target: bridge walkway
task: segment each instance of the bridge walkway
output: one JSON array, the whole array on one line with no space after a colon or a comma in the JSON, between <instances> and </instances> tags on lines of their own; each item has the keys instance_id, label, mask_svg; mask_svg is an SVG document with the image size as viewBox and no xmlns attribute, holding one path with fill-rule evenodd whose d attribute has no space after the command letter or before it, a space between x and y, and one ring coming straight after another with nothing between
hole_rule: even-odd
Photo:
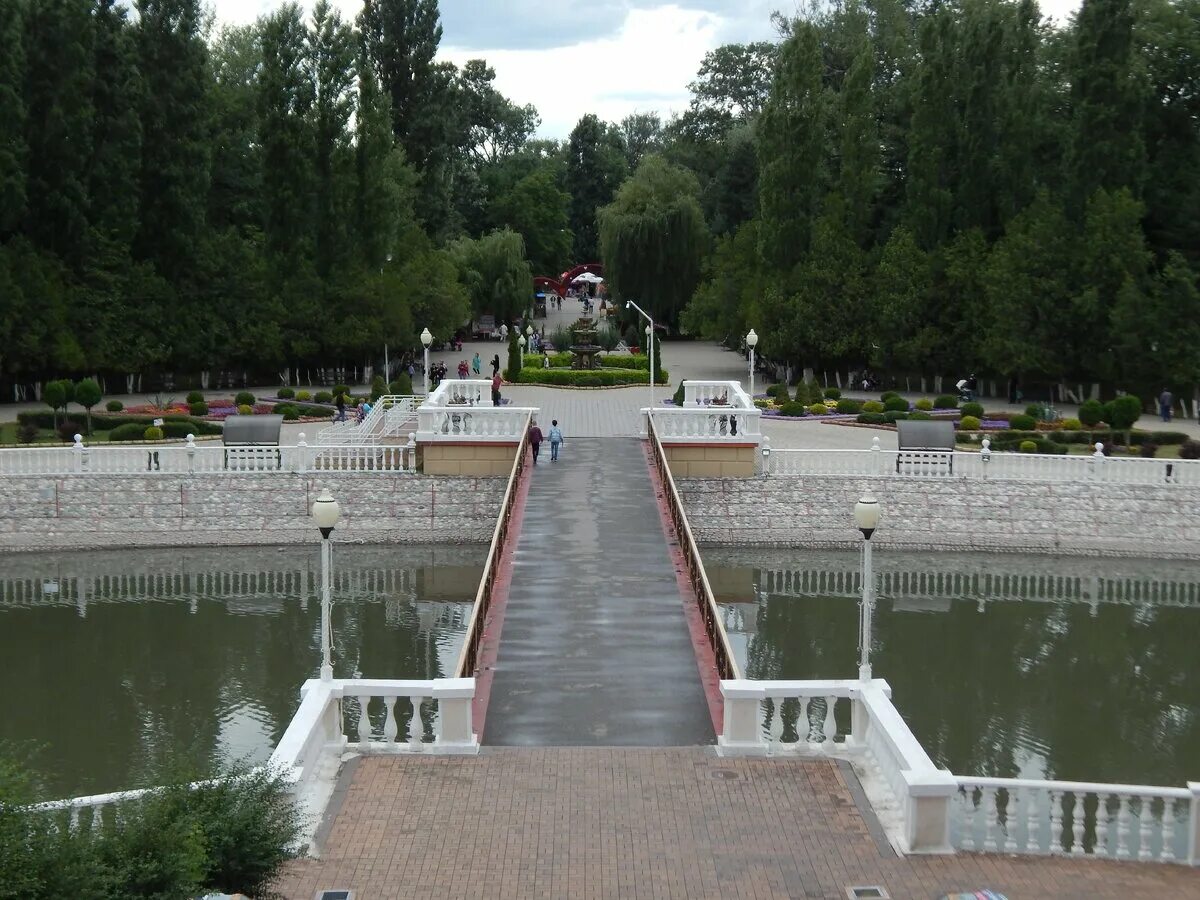
<instances>
[{"instance_id":1,"label":"bridge walkway","mask_svg":"<svg viewBox=\"0 0 1200 900\"><path fill-rule=\"evenodd\" d=\"M483 744L554 746L684 746L715 743L714 730L674 568L645 457L637 439L573 439L568 438L559 461L551 462L546 444L538 465L529 469L531 481L504 616L483 737Z\"/></svg>"}]
</instances>

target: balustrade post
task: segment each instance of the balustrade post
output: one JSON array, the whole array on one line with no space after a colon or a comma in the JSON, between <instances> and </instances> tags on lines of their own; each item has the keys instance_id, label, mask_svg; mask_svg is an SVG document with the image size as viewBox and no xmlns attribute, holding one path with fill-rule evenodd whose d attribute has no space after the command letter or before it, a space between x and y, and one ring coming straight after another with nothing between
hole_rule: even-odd
<instances>
[{"instance_id":1,"label":"balustrade post","mask_svg":"<svg viewBox=\"0 0 1200 900\"><path fill-rule=\"evenodd\" d=\"M1191 794L1190 803L1189 820L1188 843L1186 850L1188 864L1194 866L1200 865L1200 782L1188 782L1187 787Z\"/></svg>"},{"instance_id":2,"label":"balustrade post","mask_svg":"<svg viewBox=\"0 0 1200 900\"><path fill-rule=\"evenodd\" d=\"M78 474L84 470L85 450L82 440L82 434L74 434L74 443L71 449L73 456L73 471Z\"/></svg>"},{"instance_id":3,"label":"balustrade post","mask_svg":"<svg viewBox=\"0 0 1200 900\"><path fill-rule=\"evenodd\" d=\"M1103 468L1106 462L1106 458L1103 452L1103 444L1097 441L1094 446L1095 451L1091 456L1091 471L1092 477L1096 480L1102 480L1103 476Z\"/></svg>"},{"instance_id":4,"label":"balustrade post","mask_svg":"<svg viewBox=\"0 0 1200 900\"><path fill-rule=\"evenodd\" d=\"M186 447L188 463L188 470L189 474L194 474L195 470L194 464L196 451L195 436L189 433L186 438Z\"/></svg>"},{"instance_id":5,"label":"balustrade post","mask_svg":"<svg viewBox=\"0 0 1200 900\"><path fill-rule=\"evenodd\" d=\"M759 712L762 700L766 697L765 689L746 680L723 680L720 684L724 707L722 734L718 737L718 754L723 756L730 755L766 755L768 746L761 736L759 725Z\"/></svg>"},{"instance_id":6,"label":"balustrade post","mask_svg":"<svg viewBox=\"0 0 1200 900\"><path fill-rule=\"evenodd\" d=\"M870 470L876 474L885 474L884 463L881 451L880 438L877 436L872 438L871 452L873 461Z\"/></svg>"},{"instance_id":7,"label":"balustrade post","mask_svg":"<svg viewBox=\"0 0 1200 900\"><path fill-rule=\"evenodd\" d=\"M295 464L297 473L305 473L307 470L307 458L308 446L305 439L306 435L303 431L297 434L297 456Z\"/></svg>"},{"instance_id":8,"label":"balustrade post","mask_svg":"<svg viewBox=\"0 0 1200 900\"><path fill-rule=\"evenodd\" d=\"M951 804L958 791L958 780L949 772L932 768L921 773L903 772L908 788L908 795L906 807L905 838L906 850L910 853L946 854L954 852L950 839Z\"/></svg>"},{"instance_id":9,"label":"balustrade post","mask_svg":"<svg viewBox=\"0 0 1200 900\"><path fill-rule=\"evenodd\" d=\"M417 447L415 433L410 433L408 443L406 448L407 452L405 459L405 471L412 473L416 473L416 451Z\"/></svg>"},{"instance_id":10,"label":"balustrade post","mask_svg":"<svg viewBox=\"0 0 1200 900\"><path fill-rule=\"evenodd\" d=\"M990 448L991 443L990 438L984 438L982 442L982 448L980 453L982 466L981 478L986 479L988 471L988 464L990 461L992 452Z\"/></svg>"},{"instance_id":11,"label":"balustrade post","mask_svg":"<svg viewBox=\"0 0 1200 900\"><path fill-rule=\"evenodd\" d=\"M764 435L761 440L761 474L765 477L770 474L770 465L771 449L769 436Z\"/></svg>"},{"instance_id":12,"label":"balustrade post","mask_svg":"<svg viewBox=\"0 0 1200 900\"><path fill-rule=\"evenodd\" d=\"M438 724L434 744L434 752L466 754L474 754L479 752L479 741L473 730L472 706L475 689L475 680L471 678L457 679L440 679L434 682L432 696L438 703Z\"/></svg>"}]
</instances>

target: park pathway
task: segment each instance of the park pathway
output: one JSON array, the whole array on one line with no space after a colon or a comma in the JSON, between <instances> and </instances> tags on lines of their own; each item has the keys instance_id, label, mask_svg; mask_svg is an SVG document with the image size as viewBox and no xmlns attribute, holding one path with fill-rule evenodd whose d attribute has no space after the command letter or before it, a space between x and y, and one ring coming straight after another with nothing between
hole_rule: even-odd
<instances>
[{"instance_id":1,"label":"park pathway","mask_svg":"<svg viewBox=\"0 0 1200 900\"><path fill-rule=\"evenodd\" d=\"M684 746L713 743L715 735L685 617L683 604L644 454L634 439L571 440L569 434L559 462L550 462L547 444L538 466L529 468L531 483L515 558L483 738L484 744L554 746Z\"/></svg>"}]
</instances>

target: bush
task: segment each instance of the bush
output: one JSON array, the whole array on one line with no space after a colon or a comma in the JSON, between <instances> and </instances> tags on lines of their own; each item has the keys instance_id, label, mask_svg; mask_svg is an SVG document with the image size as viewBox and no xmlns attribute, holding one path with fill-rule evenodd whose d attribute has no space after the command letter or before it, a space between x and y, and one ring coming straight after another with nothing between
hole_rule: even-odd
<instances>
[{"instance_id":1,"label":"bush","mask_svg":"<svg viewBox=\"0 0 1200 900\"><path fill-rule=\"evenodd\" d=\"M932 410L934 406L933 402L927 398L919 398L913 405L917 410L926 411Z\"/></svg>"},{"instance_id":2,"label":"bush","mask_svg":"<svg viewBox=\"0 0 1200 900\"><path fill-rule=\"evenodd\" d=\"M1139 451L1139 455L1143 458L1154 458L1159 448L1157 444L1151 442L1147 442L1142 444Z\"/></svg>"},{"instance_id":3,"label":"bush","mask_svg":"<svg viewBox=\"0 0 1200 900\"><path fill-rule=\"evenodd\" d=\"M884 412L907 412L909 409L909 402L905 399L895 395L884 401Z\"/></svg>"},{"instance_id":4,"label":"bush","mask_svg":"<svg viewBox=\"0 0 1200 900\"><path fill-rule=\"evenodd\" d=\"M1025 409L1025 414L1037 420L1040 419L1045 409L1045 404L1028 404Z\"/></svg>"},{"instance_id":5,"label":"bush","mask_svg":"<svg viewBox=\"0 0 1200 900\"><path fill-rule=\"evenodd\" d=\"M857 417L856 421L863 424L867 424L876 425L885 424L886 420L884 414L880 412L864 412Z\"/></svg>"},{"instance_id":6,"label":"bush","mask_svg":"<svg viewBox=\"0 0 1200 900\"><path fill-rule=\"evenodd\" d=\"M826 399L840 400L841 396L841 391L837 388L829 387L831 388L825 388L823 392L823 397Z\"/></svg>"},{"instance_id":7,"label":"bush","mask_svg":"<svg viewBox=\"0 0 1200 900\"><path fill-rule=\"evenodd\" d=\"M1032 431L1036 426L1037 422L1036 418L1027 414L1018 414L1011 417L1010 422L1010 427L1015 430L1024 431Z\"/></svg>"},{"instance_id":8,"label":"bush","mask_svg":"<svg viewBox=\"0 0 1200 900\"><path fill-rule=\"evenodd\" d=\"M143 440L152 441L163 440L165 436L164 433L163 428L152 425L144 429L143 436Z\"/></svg>"},{"instance_id":9,"label":"bush","mask_svg":"<svg viewBox=\"0 0 1200 900\"><path fill-rule=\"evenodd\" d=\"M67 388L71 383L60 380L47 382L44 386L42 392L42 398L44 402L54 410L65 407L69 401L68 392Z\"/></svg>"},{"instance_id":10,"label":"bush","mask_svg":"<svg viewBox=\"0 0 1200 900\"><path fill-rule=\"evenodd\" d=\"M981 423L979 417L972 415L964 415L959 424L959 428L966 431L976 431L980 429Z\"/></svg>"},{"instance_id":11,"label":"bush","mask_svg":"<svg viewBox=\"0 0 1200 900\"><path fill-rule=\"evenodd\" d=\"M886 404L888 400L901 396L895 391L884 391L880 396L880 401L885 404Z\"/></svg>"},{"instance_id":12,"label":"bush","mask_svg":"<svg viewBox=\"0 0 1200 900\"><path fill-rule=\"evenodd\" d=\"M891 410L893 411L888 411L883 414L884 418L887 423L895 423L896 421L909 419L910 415L908 411L903 411Z\"/></svg>"},{"instance_id":13,"label":"bush","mask_svg":"<svg viewBox=\"0 0 1200 900\"><path fill-rule=\"evenodd\" d=\"M349 396L350 394L350 388L344 384L335 384L332 388L332 393L335 397L339 394Z\"/></svg>"},{"instance_id":14,"label":"bush","mask_svg":"<svg viewBox=\"0 0 1200 900\"><path fill-rule=\"evenodd\" d=\"M240 406L254 406L256 399L253 393L248 391L241 391L236 394L235 398L235 405Z\"/></svg>"},{"instance_id":15,"label":"bush","mask_svg":"<svg viewBox=\"0 0 1200 900\"><path fill-rule=\"evenodd\" d=\"M677 407L682 407L685 401L684 396L685 392L682 380L678 385L677 388L672 397L672 404Z\"/></svg>"},{"instance_id":16,"label":"bush","mask_svg":"<svg viewBox=\"0 0 1200 900\"><path fill-rule=\"evenodd\" d=\"M788 387L785 383L777 383L769 386L766 390L766 395L774 399L781 405L790 401L791 397Z\"/></svg>"},{"instance_id":17,"label":"bush","mask_svg":"<svg viewBox=\"0 0 1200 900\"><path fill-rule=\"evenodd\" d=\"M921 410L916 410L907 414L907 418L911 420L933 420L933 415L929 412Z\"/></svg>"},{"instance_id":18,"label":"bush","mask_svg":"<svg viewBox=\"0 0 1200 900\"><path fill-rule=\"evenodd\" d=\"M814 403L808 407L808 412L813 415L825 415L828 411L826 406L821 403Z\"/></svg>"},{"instance_id":19,"label":"bush","mask_svg":"<svg viewBox=\"0 0 1200 900\"><path fill-rule=\"evenodd\" d=\"M314 397L314 401L317 403L333 403L333 396L331 392L327 391L317 391Z\"/></svg>"},{"instance_id":20,"label":"bush","mask_svg":"<svg viewBox=\"0 0 1200 900\"><path fill-rule=\"evenodd\" d=\"M408 396L413 394L413 386L410 376L406 373L401 373L397 377L388 387L389 392L394 395Z\"/></svg>"},{"instance_id":21,"label":"bush","mask_svg":"<svg viewBox=\"0 0 1200 900\"><path fill-rule=\"evenodd\" d=\"M798 401L792 400L781 405L780 410L781 415L792 417L804 417L808 412L808 408L802 403Z\"/></svg>"},{"instance_id":22,"label":"bush","mask_svg":"<svg viewBox=\"0 0 1200 900\"><path fill-rule=\"evenodd\" d=\"M114 399L106 402L106 408L108 412L114 413L121 412L124 408L124 404L118 400Z\"/></svg>"},{"instance_id":23,"label":"bush","mask_svg":"<svg viewBox=\"0 0 1200 900\"><path fill-rule=\"evenodd\" d=\"M959 410L964 417L974 417L978 419L982 419L984 415L984 409L981 403L972 401L962 405Z\"/></svg>"},{"instance_id":24,"label":"bush","mask_svg":"<svg viewBox=\"0 0 1200 900\"><path fill-rule=\"evenodd\" d=\"M206 416L208 414L209 410L207 403L202 401L197 402L193 402L189 404L189 414L193 416L200 417Z\"/></svg>"},{"instance_id":25,"label":"bush","mask_svg":"<svg viewBox=\"0 0 1200 900\"><path fill-rule=\"evenodd\" d=\"M862 406L862 402L852 399L847 398L845 399L838 399L836 405L836 412L843 414L856 414L861 411Z\"/></svg>"},{"instance_id":26,"label":"bush","mask_svg":"<svg viewBox=\"0 0 1200 900\"><path fill-rule=\"evenodd\" d=\"M296 393L295 399L302 402L307 402L312 400L312 393L307 390L301 390Z\"/></svg>"},{"instance_id":27,"label":"bush","mask_svg":"<svg viewBox=\"0 0 1200 900\"><path fill-rule=\"evenodd\" d=\"M869 400L864 402L861 409L865 413L882 413L884 410L884 405L882 402L874 400Z\"/></svg>"},{"instance_id":28,"label":"bush","mask_svg":"<svg viewBox=\"0 0 1200 900\"><path fill-rule=\"evenodd\" d=\"M1038 445L1036 441L1032 440L1024 440L1019 445L1020 452L1025 453L1036 453L1038 449Z\"/></svg>"},{"instance_id":29,"label":"bush","mask_svg":"<svg viewBox=\"0 0 1200 900\"><path fill-rule=\"evenodd\" d=\"M186 396L186 401L189 405L199 403L204 401L204 394L200 391L189 391Z\"/></svg>"},{"instance_id":30,"label":"bush","mask_svg":"<svg viewBox=\"0 0 1200 900\"><path fill-rule=\"evenodd\" d=\"M57 429L57 436L64 442L73 444L75 435L82 432L82 426L77 422L70 420L61 423Z\"/></svg>"},{"instance_id":31,"label":"bush","mask_svg":"<svg viewBox=\"0 0 1200 900\"><path fill-rule=\"evenodd\" d=\"M1065 418L1058 423L1058 427L1063 430L1070 431L1077 431L1082 428L1082 424L1080 420L1076 418Z\"/></svg>"},{"instance_id":32,"label":"bush","mask_svg":"<svg viewBox=\"0 0 1200 900\"><path fill-rule=\"evenodd\" d=\"M950 395L941 395L936 397L933 404L935 409L958 409L958 404L957 397Z\"/></svg>"},{"instance_id":33,"label":"bush","mask_svg":"<svg viewBox=\"0 0 1200 900\"><path fill-rule=\"evenodd\" d=\"M1188 438L1187 434L1181 432L1165 431L1154 431L1149 433L1149 439L1161 446L1164 445L1176 445L1184 443Z\"/></svg>"},{"instance_id":34,"label":"bush","mask_svg":"<svg viewBox=\"0 0 1200 900\"><path fill-rule=\"evenodd\" d=\"M282 387L277 392L277 398L287 400L293 399L295 396L295 391L289 387Z\"/></svg>"},{"instance_id":35,"label":"bush","mask_svg":"<svg viewBox=\"0 0 1200 900\"><path fill-rule=\"evenodd\" d=\"M1106 405L1107 420L1109 425L1115 430L1129 430L1142 414L1142 405L1139 398L1128 394L1117 398Z\"/></svg>"},{"instance_id":36,"label":"bush","mask_svg":"<svg viewBox=\"0 0 1200 900\"><path fill-rule=\"evenodd\" d=\"M649 369L635 370L603 369L590 371L582 370L546 369L527 369L518 373L517 379L507 379L516 383L590 387L649 383Z\"/></svg>"},{"instance_id":37,"label":"bush","mask_svg":"<svg viewBox=\"0 0 1200 900\"><path fill-rule=\"evenodd\" d=\"M283 416L285 421L297 421L300 417L300 412L298 407L293 404L277 404L274 409L275 413Z\"/></svg>"},{"instance_id":38,"label":"bush","mask_svg":"<svg viewBox=\"0 0 1200 900\"><path fill-rule=\"evenodd\" d=\"M255 414L252 406L247 404L239 404L237 407L237 414L246 416Z\"/></svg>"},{"instance_id":39,"label":"bush","mask_svg":"<svg viewBox=\"0 0 1200 900\"><path fill-rule=\"evenodd\" d=\"M1179 450L1178 454L1181 459L1200 459L1200 440L1189 439L1184 441Z\"/></svg>"},{"instance_id":40,"label":"bush","mask_svg":"<svg viewBox=\"0 0 1200 900\"><path fill-rule=\"evenodd\" d=\"M1080 405L1078 418L1083 425L1091 427L1096 425L1103 420L1104 412L1104 407L1099 401L1089 399Z\"/></svg>"},{"instance_id":41,"label":"bush","mask_svg":"<svg viewBox=\"0 0 1200 900\"><path fill-rule=\"evenodd\" d=\"M18 442L26 444L34 442L38 435L39 429L34 425L20 424L17 429L17 438Z\"/></svg>"}]
</instances>

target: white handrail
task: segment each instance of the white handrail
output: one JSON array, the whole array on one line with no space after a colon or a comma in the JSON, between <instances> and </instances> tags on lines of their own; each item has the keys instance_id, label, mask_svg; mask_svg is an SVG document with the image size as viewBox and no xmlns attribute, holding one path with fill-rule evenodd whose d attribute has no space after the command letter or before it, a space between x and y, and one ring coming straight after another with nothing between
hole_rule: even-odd
<instances>
[{"instance_id":1,"label":"white handrail","mask_svg":"<svg viewBox=\"0 0 1200 900\"><path fill-rule=\"evenodd\" d=\"M403 426L414 420L417 406L423 398L411 395L383 395L373 405L371 411L361 423L356 421L337 422L319 431L316 436L316 444L323 446L372 443L382 438L394 437L400 434Z\"/></svg>"}]
</instances>

